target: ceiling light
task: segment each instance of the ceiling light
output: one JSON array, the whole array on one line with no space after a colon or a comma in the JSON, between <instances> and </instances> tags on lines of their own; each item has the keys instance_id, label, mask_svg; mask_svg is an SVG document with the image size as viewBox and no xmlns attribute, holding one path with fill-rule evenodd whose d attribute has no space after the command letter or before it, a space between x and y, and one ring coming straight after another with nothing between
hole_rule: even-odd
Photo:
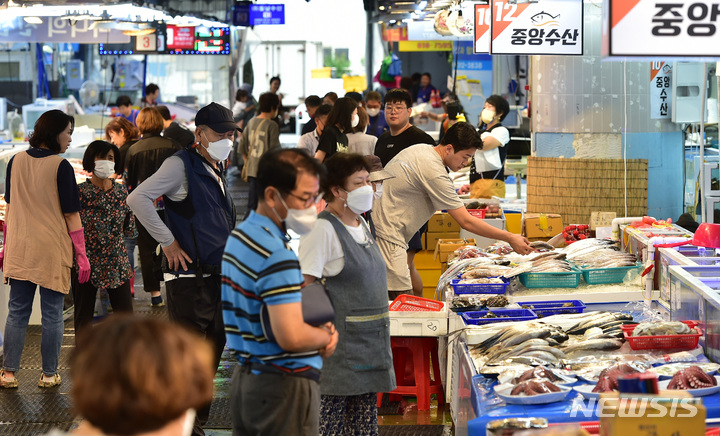
<instances>
[{"instance_id":1,"label":"ceiling light","mask_svg":"<svg viewBox=\"0 0 720 436\"><path fill-rule=\"evenodd\" d=\"M41 18L36 16L28 16L23 18L26 23L31 24L42 24L43 22Z\"/></svg>"},{"instance_id":2,"label":"ceiling light","mask_svg":"<svg viewBox=\"0 0 720 436\"><path fill-rule=\"evenodd\" d=\"M382 11L383 10L385 10L385 6L381 5L380 5L378 9Z\"/></svg>"},{"instance_id":3,"label":"ceiling light","mask_svg":"<svg viewBox=\"0 0 720 436\"><path fill-rule=\"evenodd\" d=\"M135 36L141 36L150 34L155 33L156 30L153 28L145 28L147 29L126 30L121 31L124 35Z\"/></svg>"}]
</instances>

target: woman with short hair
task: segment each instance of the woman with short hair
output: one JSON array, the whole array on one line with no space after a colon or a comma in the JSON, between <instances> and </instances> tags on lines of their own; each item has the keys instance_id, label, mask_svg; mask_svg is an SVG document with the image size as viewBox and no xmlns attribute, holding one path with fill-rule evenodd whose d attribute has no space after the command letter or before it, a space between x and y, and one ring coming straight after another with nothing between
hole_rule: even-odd
<instances>
[{"instance_id":1,"label":"woman with short hair","mask_svg":"<svg viewBox=\"0 0 720 436\"><path fill-rule=\"evenodd\" d=\"M310 233L301 237L299 247L299 259L306 285L323 278L336 312L335 325L339 334L338 345L333 355L325 359L320 386L321 394L320 435L343 435L372 436L378 434L377 408L377 392L391 392L396 386L390 343L386 269L385 262L367 224L360 214L370 210L374 196L368 163L362 156L352 153L338 153L324 162L328 174L320 184L329 206L318 216L317 223Z\"/></svg>"},{"instance_id":2,"label":"woman with short hair","mask_svg":"<svg viewBox=\"0 0 720 436\"><path fill-rule=\"evenodd\" d=\"M92 322L98 287L107 289L113 313L133 311L130 281L133 274L124 240L137 237L134 215L126 203L128 193L124 185L117 183L110 176L118 171L116 157L119 153L116 146L105 141L94 141L88 145L83 158L83 167L85 171L92 173L92 177L79 185L82 208L80 215L86 234L86 249L92 272L90 280L83 284L73 282L74 322L76 333Z\"/></svg>"},{"instance_id":3,"label":"woman with short hair","mask_svg":"<svg viewBox=\"0 0 720 436\"><path fill-rule=\"evenodd\" d=\"M337 99L326 121L326 125L320 138L315 157L321 162L333 156L335 153L348 151L348 136L359 123L358 110L357 102L351 98L345 97Z\"/></svg>"},{"instance_id":4,"label":"woman with short hair","mask_svg":"<svg viewBox=\"0 0 720 436\"><path fill-rule=\"evenodd\" d=\"M123 118L114 118L105 126L105 133L107 141L118 147L119 153L115 158L119 172L117 174L124 177L126 157L131 145L137 142L140 137L140 133L136 126Z\"/></svg>"},{"instance_id":5,"label":"woman with short hair","mask_svg":"<svg viewBox=\"0 0 720 436\"><path fill-rule=\"evenodd\" d=\"M29 140L31 148L14 156L7 166L5 199L7 203L6 220L3 225L4 243L0 255L0 262L5 278L10 280L10 294L4 341L4 359L0 377L0 388L18 388L18 381L15 375L19 367L36 288L40 287L42 335L41 341L42 371L38 386L42 388L54 387L61 383L61 377L57 372L59 356L63 337L63 309L65 296L71 288L71 271L74 259L78 268L79 282L86 283L90 276L90 265L85 252L85 237L79 212L82 207L72 165L57 154L65 153L72 139L74 118L59 110L52 110L42 114L35 124L33 133Z\"/></svg>"}]
</instances>

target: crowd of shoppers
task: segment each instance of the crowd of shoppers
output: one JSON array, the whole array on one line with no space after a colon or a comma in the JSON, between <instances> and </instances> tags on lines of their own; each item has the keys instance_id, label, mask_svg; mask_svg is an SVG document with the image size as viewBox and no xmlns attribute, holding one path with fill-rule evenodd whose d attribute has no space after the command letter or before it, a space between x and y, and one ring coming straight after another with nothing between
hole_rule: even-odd
<instances>
[{"instance_id":1,"label":"crowd of shoppers","mask_svg":"<svg viewBox=\"0 0 720 436\"><path fill-rule=\"evenodd\" d=\"M245 88L238 91L234 111L213 102L196 112L194 132L175 122L168 108L157 104L158 89L146 89L145 108L111 120L105 130L108 141L92 141L83 158L83 169L92 175L77 186L71 165L59 156L70 144L75 119L59 111L50 111L39 118L27 152L18 153L8 164L6 186L7 216L0 262L11 288L0 388L14 388L35 289L40 286L43 334L41 388L61 384L57 368L63 328L63 298L72 288L78 337L73 374L82 374L72 391L79 411L86 420L80 430L104 434L160 434L167 429L182 429L182 434L203 435L212 396L212 379L226 343L237 360L231 387L231 411L234 434L377 435L377 393L391 391L396 385L390 346L388 299L403 293L418 294L413 259L422 226L437 209L445 209L468 231L507 242L521 255L531 252L527 239L494 228L469 215L454 188L447 169L457 171L484 150L483 141L493 142L492 150L502 146L500 123L509 110L502 102L489 98L483 113L484 137L466 122L450 124L440 143L410 123L413 96L402 88L389 91L383 99L379 94L310 96L305 100L312 123L295 149L282 149L279 139L280 79L275 76L257 102L258 115L244 118L256 105ZM144 285L154 307L164 305L159 284L164 281L170 320L194 333L158 322L119 315L91 329L98 288L107 289L114 312L133 313L132 290L134 237L139 248ZM241 164L250 189L247 217L238 225L225 174L236 139L236 164ZM303 303L303 290L320 286L332 304L331 322L313 323ZM127 398L146 398L157 410L127 405ZM98 396L107 389L113 390L104 411L97 408ZM301 236L297 255L290 247L289 230ZM420 78L419 96L431 87L428 75ZM92 392L91 382L104 385ZM140 377L134 366L150 375Z\"/></svg>"}]
</instances>

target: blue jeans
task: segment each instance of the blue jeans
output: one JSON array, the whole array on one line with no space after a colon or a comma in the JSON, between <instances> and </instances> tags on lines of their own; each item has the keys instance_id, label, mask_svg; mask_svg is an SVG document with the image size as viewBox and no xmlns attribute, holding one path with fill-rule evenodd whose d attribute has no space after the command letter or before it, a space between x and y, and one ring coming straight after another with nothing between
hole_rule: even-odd
<instances>
[{"instance_id":1,"label":"blue jeans","mask_svg":"<svg viewBox=\"0 0 720 436\"><path fill-rule=\"evenodd\" d=\"M4 370L14 372L19 370L21 356L24 346L27 327L32 310L33 302L37 285L28 281L11 279L10 284L9 314L7 318L3 348L4 352ZM42 325L41 348L43 374L54 377L57 371L64 329L63 312L64 294L40 286Z\"/></svg>"},{"instance_id":2,"label":"blue jeans","mask_svg":"<svg viewBox=\"0 0 720 436\"><path fill-rule=\"evenodd\" d=\"M135 268L134 259L135 261L134 254L135 248L137 244L137 238L125 238L125 244L129 259L130 264L133 271L134 273Z\"/></svg>"}]
</instances>

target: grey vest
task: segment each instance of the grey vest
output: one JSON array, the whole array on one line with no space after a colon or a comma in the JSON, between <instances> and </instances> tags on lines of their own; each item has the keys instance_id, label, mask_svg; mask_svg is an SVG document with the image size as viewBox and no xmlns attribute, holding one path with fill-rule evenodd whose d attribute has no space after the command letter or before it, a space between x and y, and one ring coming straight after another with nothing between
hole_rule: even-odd
<instances>
[{"instance_id":1,"label":"grey vest","mask_svg":"<svg viewBox=\"0 0 720 436\"><path fill-rule=\"evenodd\" d=\"M386 269L385 262L364 221L360 222L370 242L366 244L358 244L352 237L342 222L328 211L323 211L318 218L329 220L338 236L344 253L344 268L337 276L326 278L326 285L336 311L336 320L335 325L339 333L339 342L334 354L324 361L320 386L322 395L352 396L361 394L393 391L396 386L390 343Z\"/></svg>"}]
</instances>

